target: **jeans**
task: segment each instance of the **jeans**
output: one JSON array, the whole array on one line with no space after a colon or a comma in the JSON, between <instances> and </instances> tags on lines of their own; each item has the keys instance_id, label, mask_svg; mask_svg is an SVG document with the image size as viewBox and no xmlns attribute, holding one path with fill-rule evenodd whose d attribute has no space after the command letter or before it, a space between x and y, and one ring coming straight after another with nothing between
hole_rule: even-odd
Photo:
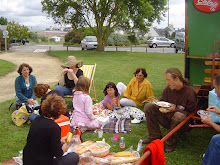
<instances>
[{"instance_id":1,"label":"jeans","mask_svg":"<svg viewBox=\"0 0 220 165\"><path fill-rule=\"evenodd\" d=\"M33 115L32 113L29 117L29 119L31 122L38 116L40 115L38 115L33 113Z\"/></svg>"},{"instance_id":2,"label":"jeans","mask_svg":"<svg viewBox=\"0 0 220 165\"><path fill-rule=\"evenodd\" d=\"M218 135L214 135L211 140L208 147L203 160L203 165L218 165L220 161L220 134L216 134Z\"/></svg>"},{"instance_id":3,"label":"jeans","mask_svg":"<svg viewBox=\"0 0 220 165\"><path fill-rule=\"evenodd\" d=\"M56 86L55 90L59 90L60 91L65 95L72 95L72 90L64 86L58 86L60 85Z\"/></svg>"}]
</instances>

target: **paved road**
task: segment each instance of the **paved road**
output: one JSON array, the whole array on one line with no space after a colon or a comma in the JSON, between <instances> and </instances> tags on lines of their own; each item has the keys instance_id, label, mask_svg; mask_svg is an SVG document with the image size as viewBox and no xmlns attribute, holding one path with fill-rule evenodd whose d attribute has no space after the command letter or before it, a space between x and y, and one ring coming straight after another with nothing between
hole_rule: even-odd
<instances>
[{"instance_id":1,"label":"paved road","mask_svg":"<svg viewBox=\"0 0 220 165\"><path fill-rule=\"evenodd\" d=\"M78 51L82 49L79 47L68 47L61 45L40 45L32 44L28 44L26 45L16 46L12 46L12 49L11 47L10 52L45 52L51 50L73 50ZM140 47L123 47L107 46L109 47L105 47L105 51L117 51L140 52L148 52L165 53L174 53L174 48L158 48ZM184 52L179 52L182 53Z\"/></svg>"}]
</instances>

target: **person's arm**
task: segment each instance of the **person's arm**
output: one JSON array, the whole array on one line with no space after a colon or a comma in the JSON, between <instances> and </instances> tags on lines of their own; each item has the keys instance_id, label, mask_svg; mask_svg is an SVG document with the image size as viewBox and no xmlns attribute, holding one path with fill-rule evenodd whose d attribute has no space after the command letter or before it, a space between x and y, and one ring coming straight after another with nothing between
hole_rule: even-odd
<instances>
[{"instance_id":1,"label":"person's arm","mask_svg":"<svg viewBox=\"0 0 220 165\"><path fill-rule=\"evenodd\" d=\"M60 135L61 135L61 130L59 126L54 124L50 129L51 131L50 138L50 142L51 152L53 152L53 156L57 157L55 158L59 158L64 154L62 153L66 152L66 147L65 149L66 145L64 148L62 148Z\"/></svg>"},{"instance_id":2,"label":"person's arm","mask_svg":"<svg viewBox=\"0 0 220 165\"><path fill-rule=\"evenodd\" d=\"M118 98L117 101L117 106L121 108L120 103L120 98Z\"/></svg>"},{"instance_id":3,"label":"person's arm","mask_svg":"<svg viewBox=\"0 0 220 165\"><path fill-rule=\"evenodd\" d=\"M220 125L217 124L212 121L211 117L210 117L207 113L205 117L202 117L201 115L201 120L203 123L208 125L212 127L218 132L220 133Z\"/></svg>"},{"instance_id":4,"label":"person's arm","mask_svg":"<svg viewBox=\"0 0 220 165\"><path fill-rule=\"evenodd\" d=\"M144 99L149 101L147 102L150 102L154 100L154 94L153 89L151 84L149 83L147 87L145 97L147 99Z\"/></svg>"},{"instance_id":5,"label":"person's arm","mask_svg":"<svg viewBox=\"0 0 220 165\"><path fill-rule=\"evenodd\" d=\"M85 111L87 115L90 120L94 120L95 118L92 111L92 100L90 96L89 95L86 97L85 104Z\"/></svg>"},{"instance_id":6,"label":"person's arm","mask_svg":"<svg viewBox=\"0 0 220 165\"><path fill-rule=\"evenodd\" d=\"M64 86L65 84L65 74L66 74L68 69L66 68L64 69L63 70L61 76L59 80L59 84L60 86Z\"/></svg>"},{"instance_id":7,"label":"person's arm","mask_svg":"<svg viewBox=\"0 0 220 165\"><path fill-rule=\"evenodd\" d=\"M23 101L27 101L28 99L28 98L24 96L22 92L21 85L20 77L17 77L15 81L15 87L16 95L19 99Z\"/></svg>"},{"instance_id":8,"label":"person's arm","mask_svg":"<svg viewBox=\"0 0 220 165\"><path fill-rule=\"evenodd\" d=\"M68 69L67 74L68 74L68 78L69 80L73 80L75 84L77 83L78 79L76 75L72 69Z\"/></svg>"},{"instance_id":9,"label":"person's arm","mask_svg":"<svg viewBox=\"0 0 220 165\"><path fill-rule=\"evenodd\" d=\"M209 107L208 106L207 111L213 112L217 114L220 114L220 109L217 109L219 108L215 105Z\"/></svg>"}]
</instances>

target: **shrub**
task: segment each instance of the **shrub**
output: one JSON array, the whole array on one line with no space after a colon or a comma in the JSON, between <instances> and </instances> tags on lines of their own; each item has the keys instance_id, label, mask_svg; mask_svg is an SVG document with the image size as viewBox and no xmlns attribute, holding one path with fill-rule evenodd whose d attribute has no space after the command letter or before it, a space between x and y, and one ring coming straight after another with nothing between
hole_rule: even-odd
<instances>
[{"instance_id":1,"label":"shrub","mask_svg":"<svg viewBox=\"0 0 220 165\"><path fill-rule=\"evenodd\" d=\"M117 45L120 46L125 46L123 42L121 42Z\"/></svg>"}]
</instances>

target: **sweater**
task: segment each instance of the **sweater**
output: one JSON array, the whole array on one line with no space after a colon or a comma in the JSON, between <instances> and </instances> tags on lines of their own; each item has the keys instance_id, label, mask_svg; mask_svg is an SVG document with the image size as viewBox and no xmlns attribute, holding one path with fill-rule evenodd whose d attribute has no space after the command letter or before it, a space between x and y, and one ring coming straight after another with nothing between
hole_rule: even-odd
<instances>
[{"instance_id":1,"label":"sweater","mask_svg":"<svg viewBox=\"0 0 220 165\"><path fill-rule=\"evenodd\" d=\"M137 106L142 106L144 105L143 101L151 98L152 100L154 95L154 94L152 86L150 82L146 79L145 78L139 86L138 87L138 82L135 76L128 84L123 96L128 98L132 100L136 103Z\"/></svg>"},{"instance_id":2,"label":"sweater","mask_svg":"<svg viewBox=\"0 0 220 165\"><path fill-rule=\"evenodd\" d=\"M165 101L170 103L176 105L176 111L184 114L187 116L196 110L196 101L197 99L195 91L189 86L185 85L184 85L182 89L178 90L172 90L167 86L164 90L160 99L160 101ZM166 113L165 115L169 118L171 118L174 112L170 113Z\"/></svg>"},{"instance_id":3,"label":"sweater","mask_svg":"<svg viewBox=\"0 0 220 165\"><path fill-rule=\"evenodd\" d=\"M95 118L92 111L92 100L90 96L80 91L75 91L73 95L73 105L74 111L73 118L72 120L76 122L87 123L88 123L95 119Z\"/></svg>"},{"instance_id":4,"label":"sweater","mask_svg":"<svg viewBox=\"0 0 220 165\"><path fill-rule=\"evenodd\" d=\"M24 148L23 153L23 165L52 165L53 163L53 157L60 158L63 154L62 146L60 140L61 130L59 126L51 119L46 118L43 116L38 116L38 117L34 119L30 127L29 134L28 132L27 142Z\"/></svg>"},{"instance_id":5,"label":"sweater","mask_svg":"<svg viewBox=\"0 0 220 165\"><path fill-rule=\"evenodd\" d=\"M15 81L15 88L16 96L17 96L19 100L26 101L31 98L35 100L36 100L36 98L33 92L33 86L37 84L37 80L36 80L35 76L31 75L29 75L29 82L30 86L28 90L25 84L25 80L23 76L21 75L17 77Z\"/></svg>"}]
</instances>

